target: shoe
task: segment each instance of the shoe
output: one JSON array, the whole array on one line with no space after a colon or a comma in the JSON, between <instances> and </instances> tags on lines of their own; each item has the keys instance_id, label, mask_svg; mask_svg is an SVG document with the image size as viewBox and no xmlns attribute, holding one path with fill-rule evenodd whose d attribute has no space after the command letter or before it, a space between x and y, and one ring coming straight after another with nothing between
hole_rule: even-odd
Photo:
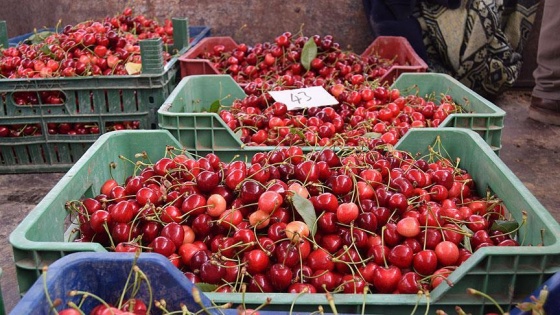
<instances>
[{"instance_id":1,"label":"shoe","mask_svg":"<svg viewBox=\"0 0 560 315\"><path fill-rule=\"evenodd\" d=\"M531 99L531 103L529 109L529 118L544 123L554 125L560 125L560 100L554 100L538 98L533 96Z\"/></svg>"}]
</instances>

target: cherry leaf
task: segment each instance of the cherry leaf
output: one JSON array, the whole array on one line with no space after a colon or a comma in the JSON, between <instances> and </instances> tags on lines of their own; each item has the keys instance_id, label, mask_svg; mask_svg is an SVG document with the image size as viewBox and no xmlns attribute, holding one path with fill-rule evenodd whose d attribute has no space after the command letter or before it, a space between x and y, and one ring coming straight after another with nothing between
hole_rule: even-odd
<instances>
[{"instance_id":1,"label":"cherry leaf","mask_svg":"<svg viewBox=\"0 0 560 315\"><path fill-rule=\"evenodd\" d=\"M219 110L221 105L219 100L216 100L211 104L209 110L208 108L208 112L213 113L218 113Z\"/></svg>"},{"instance_id":2,"label":"cherry leaf","mask_svg":"<svg viewBox=\"0 0 560 315\"><path fill-rule=\"evenodd\" d=\"M471 237L469 236L465 236L463 239L463 247L468 251L471 253L473 252L472 249L470 241ZM465 234L470 235L474 234L473 233L466 225L461 225L461 228Z\"/></svg>"},{"instance_id":3,"label":"cherry leaf","mask_svg":"<svg viewBox=\"0 0 560 315\"><path fill-rule=\"evenodd\" d=\"M303 197L295 193L292 197L292 203L297 212L300 214L304 222L306 223L310 230L311 235L314 236L316 232L316 222L317 218L316 215L315 210L312 203L309 199Z\"/></svg>"},{"instance_id":4,"label":"cherry leaf","mask_svg":"<svg viewBox=\"0 0 560 315\"><path fill-rule=\"evenodd\" d=\"M510 233L518 229L519 225L518 222L514 221L502 220L495 220L491 227L491 231L499 231L503 233Z\"/></svg>"},{"instance_id":5,"label":"cherry leaf","mask_svg":"<svg viewBox=\"0 0 560 315\"><path fill-rule=\"evenodd\" d=\"M218 285L206 283L198 282L200 283L196 283L197 288L203 292L211 292L215 291L218 287Z\"/></svg>"},{"instance_id":6,"label":"cherry leaf","mask_svg":"<svg viewBox=\"0 0 560 315\"><path fill-rule=\"evenodd\" d=\"M56 34L55 32L47 31L41 31L43 32L38 32L32 35L25 40L25 43L32 44L39 44L45 41L45 39L51 35Z\"/></svg>"},{"instance_id":7,"label":"cherry leaf","mask_svg":"<svg viewBox=\"0 0 560 315\"><path fill-rule=\"evenodd\" d=\"M296 128L290 128L290 132L291 134L295 134L299 136L300 138L305 139L305 134L300 130L302 129Z\"/></svg>"},{"instance_id":8,"label":"cherry leaf","mask_svg":"<svg viewBox=\"0 0 560 315\"><path fill-rule=\"evenodd\" d=\"M129 75L138 74L139 74L142 68L142 64L138 63L127 62L125 65L125 69Z\"/></svg>"},{"instance_id":9,"label":"cherry leaf","mask_svg":"<svg viewBox=\"0 0 560 315\"><path fill-rule=\"evenodd\" d=\"M307 42L303 46L300 59L303 66L306 70L309 70L311 66L311 62L317 55L317 50L318 52L317 46L313 38L309 38Z\"/></svg>"}]
</instances>

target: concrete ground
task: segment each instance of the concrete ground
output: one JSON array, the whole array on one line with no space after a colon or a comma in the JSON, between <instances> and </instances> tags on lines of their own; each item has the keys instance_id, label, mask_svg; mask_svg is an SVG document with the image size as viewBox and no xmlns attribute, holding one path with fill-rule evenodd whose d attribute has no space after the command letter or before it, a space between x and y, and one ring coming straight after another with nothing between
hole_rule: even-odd
<instances>
[{"instance_id":1,"label":"concrete ground","mask_svg":"<svg viewBox=\"0 0 560 315\"><path fill-rule=\"evenodd\" d=\"M536 197L552 214L556 219L560 221L560 195L557 190L560 186L560 127L543 125L527 118L527 114L530 97L530 90L517 89L506 93L494 102L507 112L502 138L503 147L500 154L502 159ZM64 174L58 173L50 174L34 174L0 175L0 266L3 270L1 284L5 307L8 312L15 306L19 299L12 253L8 238L9 234L27 214L55 184Z\"/></svg>"}]
</instances>

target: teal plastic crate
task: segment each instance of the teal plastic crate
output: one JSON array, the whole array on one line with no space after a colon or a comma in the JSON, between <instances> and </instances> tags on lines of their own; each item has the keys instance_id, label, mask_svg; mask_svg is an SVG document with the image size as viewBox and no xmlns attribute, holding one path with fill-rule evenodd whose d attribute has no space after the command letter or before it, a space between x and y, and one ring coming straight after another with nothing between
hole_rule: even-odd
<instances>
[{"instance_id":1,"label":"teal plastic crate","mask_svg":"<svg viewBox=\"0 0 560 315\"><path fill-rule=\"evenodd\" d=\"M140 41L142 60L142 73L137 75L31 79L0 79L0 126L19 124L39 124L44 132L41 136L25 137L0 137L0 173L60 172L68 170L100 135L89 135L71 136L51 135L46 132L46 125L53 122L78 123L97 123L102 134L107 123L121 121L139 121L141 129L157 129L157 110L177 85L179 80L179 66L176 55L164 65L163 56L164 47L160 38ZM51 105L44 104L32 105L18 105L14 100L14 95L25 92L38 94L44 92L60 92L63 96L63 104ZM169 51L175 51L179 54L190 49L187 19L173 19L175 46Z\"/></svg>"},{"instance_id":2,"label":"teal plastic crate","mask_svg":"<svg viewBox=\"0 0 560 315\"><path fill-rule=\"evenodd\" d=\"M482 247L448 277L453 286L443 283L431 292L430 302L415 295L372 294L367 296L342 294L334 296L338 311L342 313L361 313L363 303L367 314L410 314L417 303L417 313L423 314L429 305L430 310L442 309L453 315L456 304L472 314L483 314L493 309L489 302L466 294L466 289L471 287L490 294L505 308L509 308L517 302L521 301L537 287L560 270L560 225L481 138L472 130L451 127L447 128L415 129L406 134L396 146L397 149L425 155L438 138L452 160L460 159L459 167L467 170L475 180L478 195L484 195L490 192L501 198L515 221L521 222L523 210L527 213L527 222L518 233L524 237L526 247ZM104 134L95 143L15 229L10 235L20 293L25 293L40 275L41 267L50 264L64 256L76 252L106 252L100 244L70 242L75 237L72 226L68 226L68 215L64 207L67 201L96 195L104 181L112 176L120 183L132 173L133 164L119 159L119 155L130 157L145 150L152 161L164 156L167 146L181 146L179 142L166 130L121 131ZM272 297L271 304L265 309L284 311L294 303L294 312L313 312L320 305L329 310L326 298L323 294L311 294L298 296L286 293L264 294L251 293L245 295L244 300L248 307L259 305L268 297ZM240 303L243 299L241 294L207 293L208 297L218 304L226 302Z\"/></svg>"},{"instance_id":3,"label":"teal plastic crate","mask_svg":"<svg viewBox=\"0 0 560 315\"><path fill-rule=\"evenodd\" d=\"M406 38L398 36L379 36L362 52L361 57L366 58L373 55L385 59L392 60L395 64L389 68L386 73L379 78L379 82L386 84L392 84L400 74L405 73L426 72L428 68L427 64L418 56ZM208 37L203 39L190 50L179 57L181 78L192 75L219 74L223 74L209 60L200 58L203 53L211 51L215 45L223 45L226 51L231 51L239 45L230 36L222 36L220 37Z\"/></svg>"},{"instance_id":4,"label":"teal plastic crate","mask_svg":"<svg viewBox=\"0 0 560 315\"><path fill-rule=\"evenodd\" d=\"M217 113L209 112L211 105L219 99L224 106L231 105L234 99L242 99L247 96L229 75L195 75L184 77L173 92L167 99L158 111L158 128L170 131L189 152L196 155L204 155L208 153L216 153L225 160L229 160L240 154L244 157L251 157L255 152L272 149L272 147L260 146L248 146L243 143L238 135L231 130ZM402 73L392 86L400 89L402 94L417 94L421 96L447 94L464 107L466 113L450 114L437 128L459 127L471 129L479 134L491 147L494 152L498 155L501 148L501 139L504 123L505 111L490 102L466 87L460 82L445 74L423 73ZM305 148L309 151L314 148Z\"/></svg>"}]
</instances>

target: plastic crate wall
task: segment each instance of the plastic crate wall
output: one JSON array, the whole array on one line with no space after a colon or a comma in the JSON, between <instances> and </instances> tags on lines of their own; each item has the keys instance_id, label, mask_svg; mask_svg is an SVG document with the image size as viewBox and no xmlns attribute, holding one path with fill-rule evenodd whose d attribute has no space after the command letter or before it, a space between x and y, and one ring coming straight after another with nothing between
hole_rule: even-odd
<instances>
[{"instance_id":1,"label":"plastic crate wall","mask_svg":"<svg viewBox=\"0 0 560 315\"><path fill-rule=\"evenodd\" d=\"M0 139L0 173L37 172L58 172L68 170L95 141L100 135L51 135L46 132L48 123L80 123L97 124L100 128L100 133L104 132L105 125L112 122L139 121L141 129L157 129L157 110L176 86L179 81L177 55L164 65L162 52L165 48L160 40L145 40L140 42L143 74L126 76L109 76L39 79L0 79L0 125L41 125L42 135ZM210 34L210 28L201 26L189 27L187 19L173 19L174 31L174 41L178 48L170 47L171 51L177 51L180 55L191 47L189 43L197 42ZM15 93L32 91L60 91L64 96L64 103L60 105L44 105L22 106L16 104L13 97ZM189 40L194 34L194 40Z\"/></svg>"},{"instance_id":2,"label":"plastic crate wall","mask_svg":"<svg viewBox=\"0 0 560 315\"><path fill-rule=\"evenodd\" d=\"M384 59L392 60L395 64L389 68L387 72L378 79L382 83L391 84L400 74L410 72L425 72L428 68L427 64L418 56L406 38L398 36L379 36L365 49L361 56L363 58L374 55ZM198 58L201 54L212 51L215 45L223 45L226 51L232 51L238 44L230 37L224 37L208 37L202 40L190 50L179 57L181 73L181 77L192 75L211 74L222 74L209 60Z\"/></svg>"},{"instance_id":3,"label":"plastic crate wall","mask_svg":"<svg viewBox=\"0 0 560 315\"><path fill-rule=\"evenodd\" d=\"M203 156L209 153L215 153L225 160L233 159L238 153L243 158L248 158L256 152L273 149L272 147L260 146L247 146L241 141L239 136L232 131L218 114L209 112L211 105L219 99L223 106L230 106L235 99L242 99L247 96L229 75L194 75L183 78L179 84L158 111L158 128L170 131L188 151L195 155ZM460 127L470 129L478 133L491 147L494 152L498 155L501 148L501 135L504 123L505 112L448 75L428 73L404 73L393 83L392 87L400 89L402 95L417 94L421 96L444 93L450 95L468 111L464 113L450 114L437 128ZM307 147L307 152L315 148Z\"/></svg>"},{"instance_id":4,"label":"plastic crate wall","mask_svg":"<svg viewBox=\"0 0 560 315\"><path fill-rule=\"evenodd\" d=\"M46 279L39 278L25 295L12 310L11 314L46 315L52 314L45 291L45 287L52 301L58 298L63 306L72 301L77 305L80 305L81 296L70 297L67 293L73 290L85 291L96 295L106 302L116 305L119 299L133 265L135 265L145 274L151 288L153 300L165 299L167 310L174 311L181 311L181 303L192 313L202 311L202 307L196 302L193 296L193 284L185 280L184 275L162 255L151 253L141 253L134 264L135 254L131 253L77 253L64 257L51 265L47 271ZM138 287L138 293L134 296L149 305L150 295L148 284L144 283ZM100 302L90 297L79 307L86 315ZM206 308L210 308L210 314L220 314L220 312L211 309L212 303L204 294L200 294L201 302ZM152 305L152 314L165 314L161 310ZM232 309L228 314L234 314ZM59 306L58 311L63 308Z\"/></svg>"},{"instance_id":5,"label":"plastic crate wall","mask_svg":"<svg viewBox=\"0 0 560 315\"><path fill-rule=\"evenodd\" d=\"M560 225L474 131L451 127L447 128L414 129L404 136L395 148L426 156L429 147L439 140L452 159L460 158L460 167L469 171L475 181L478 195L493 193L502 199L515 220L521 223L523 210L527 213L527 224L522 226L518 234L526 246L518 247L485 247L476 252L449 276L452 287L444 283L431 292L430 309L443 309L452 314L457 304L473 314L482 314L494 309L486 301L468 295L465 290L470 287L480 290L494 297L503 307L508 308L528 295L535 288L560 270ZM103 135L16 228L10 235L20 292L25 293L40 275L41 268L73 252L107 252L99 243L70 242L77 236L72 234L73 227L67 225L69 215L63 208L67 201L96 195L104 181L112 176L121 183L133 172L133 164L119 159L119 155L130 157L145 150L152 162L164 156L168 145L181 146L166 130L113 132ZM338 310L343 313L359 313L365 300L366 314L409 314L417 303L419 312L424 312L428 305L427 299L411 295L372 294L365 296L361 295L334 295ZM316 311L319 304L329 310L324 294L303 295L296 298L292 294L276 293L267 309L281 311L293 303L296 312ZM208 297L217 303L230 302L241 303L241 294L207 293ZM245 294L245 301L248 307L259 305L269 294ZM116 168L110 169L109 165L114 162Z\"/></svg>"}]
</instances>

